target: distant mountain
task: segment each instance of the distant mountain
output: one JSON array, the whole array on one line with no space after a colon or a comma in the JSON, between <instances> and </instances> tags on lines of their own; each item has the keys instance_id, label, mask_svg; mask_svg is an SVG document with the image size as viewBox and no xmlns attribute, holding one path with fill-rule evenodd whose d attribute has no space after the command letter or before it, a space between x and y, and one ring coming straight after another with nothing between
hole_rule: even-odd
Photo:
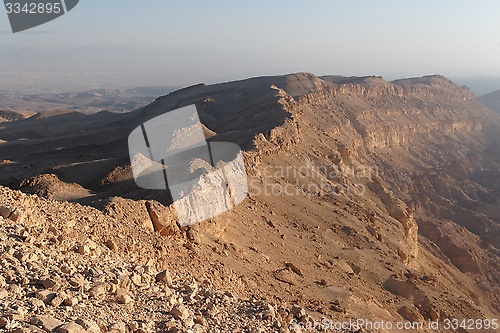
<instances>
[{"instance_id":1,"label":"distant mountain","mask_svg":"<svg viewBox=\"0 0 500 333\"><path fill-rule=\"evenodd\" d=\"M492 92L500 89L500 77L452 77L451 80L456 83L460 85L465 85L470 88L473 93L477 96L482 96L488 94Z\"/></svg>"},{"instance_id":2,"label":"distant mountain","mask_svg":"<svg viewBox=\"0 0 500 333\"><path fill-rule=\"evenodd\" d=\"M13 121L25 119L30 117L36 114L35 112L27 111L6 111L0 110L0 122Z\"/></svg>"},{"instance_id":3,"label":"distant mountain","mask_svg":"<svg viewBox=\"0 0 500 333\"><path fill-rule=\"evenodd\" d=\"M492 110L500 114L500 89L496 91L491 93L483 96L478 99L483 103L483 104L487 106Z\"/></svg>"},{"instance_id":4,"label":"distant mountain","mask_svg":"<svg viewBox=\"0 0 500 333\"><path fill-rule=\"evenodd\" d=\"M169 87L137 87L139 88L121 90L115 89L98 89L76 92L54 93L31 94L27 95L7 93L0 95L0 110L7 110L10 112L15 112L26 111L34 114L42 112L67 111L76 111L89 114L105 111L120 113L132 111L150 103L155 100L158 96L167 94L176 89ZM18 117L12 116L2 121L19 120ZM1 114L0 118L5 118Z\"/></svg>"}]
</instances>

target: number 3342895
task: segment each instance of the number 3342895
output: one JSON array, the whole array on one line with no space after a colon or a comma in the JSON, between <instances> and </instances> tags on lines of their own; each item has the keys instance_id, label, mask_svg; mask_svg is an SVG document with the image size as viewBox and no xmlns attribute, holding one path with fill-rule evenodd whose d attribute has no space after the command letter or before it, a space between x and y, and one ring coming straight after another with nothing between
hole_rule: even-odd
<instances>
[{"instance_id":1,"label":"number 3342895","mask_svg":"<svg viewBox=\"0 0 500 333\"><path fill-rule=\"evenodd\" d=\"M27 3L23 4L17 3L6 3L5 5L7 13L10 14L14 13L15 14L25 13L26 14L57 14L61 13L62 9L60 3Z\"/></svg>"}]
</instances>

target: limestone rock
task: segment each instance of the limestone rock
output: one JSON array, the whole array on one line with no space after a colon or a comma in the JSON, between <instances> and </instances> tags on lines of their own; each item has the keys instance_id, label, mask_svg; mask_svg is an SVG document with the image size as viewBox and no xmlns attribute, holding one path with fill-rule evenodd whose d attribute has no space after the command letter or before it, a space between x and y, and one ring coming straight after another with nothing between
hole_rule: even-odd
<instances>
[{"instance_id":1,"label":"limestone rock","mask_svg":"<svg viewBox=\"0 0 500 333\"><path fill-rule=\"evenodd\" d=\"M47 332L52 332L54 329L63 324L61 321L50 316L42 315L41 315L33 317L30 321L30 323L43 329Z\"/></svg>"},{"instance_id":2,"label":"limestone rock","mask_svg":"<svg viewBox=\"0 0 500 333\"><path fill-rule=\"evenodd\" d=\"M171 274L170 274L169 270L164 270L156 275L156 279L157 281L165 283L169 288L173 288L173 282Z\"/></svg>"},{"instance_id":3,"label":"limestone rock","mask_svg":"<svg viewBox=\"0 0 500 333\"><path fill-rule=\"evenodd\" d=\"M172 308L170 312L175 318L182 321L186 319L190 316L190 312L189 311L185 306L184 304L178 304Z\"/></svg>"},{"instance_id":4,"label":"limestone rock","mask_svg":"<svg viewBox=\"0 0 500 333\"><path fill-rule=\"evenodd\" d=\"M55 331L58 333L86 333L85 329L81 326L79 325L75 322L70 322L58 327Z\"/></svg>"},{"instance_id":5,"label":"limestone rock","mask_svg":"<svg viewBox=\"0 0 500 333\"><path fill-rule=\"evenodd\" d=\"M424 318L416 308L414 308L404 305L399 311L400 314L406 319L411 322L422 322L425 320Z\"/></svg>"},{"instance_id":6,"label":"limestone rock","mask_svg":"<svg viewBox=\"0 0 500 333\"><path fill-rule=\"evenodd\" d=\"M82 327L89 333L100 333L101 331L100 327L94 321L83 319L78 319L74 322L76 323Z\"/></svg>"}]
</instances>

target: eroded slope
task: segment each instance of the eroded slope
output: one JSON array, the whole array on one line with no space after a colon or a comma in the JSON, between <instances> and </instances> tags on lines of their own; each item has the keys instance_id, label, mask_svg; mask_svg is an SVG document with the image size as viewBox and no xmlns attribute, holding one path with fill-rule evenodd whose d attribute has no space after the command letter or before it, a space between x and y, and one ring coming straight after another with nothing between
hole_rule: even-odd
<instances>
[{"instance_id":1,"label":"eroded slope","mask_svg":"<svg viewBox=\"0 0 500 333\"><path fill-rule=\"evenodd\" d=\"M388 82L379 77L356 78L322 77L300 73L286 76L258 78L210 86L200 85L181 90L160 98L150 105L127 115L98 114L90 116L65 115L0 125L0 138L9 141L0 146L2 158L0 182L16 187L22 184L28 192L30 182L23 179L44 174L55 174L60 181L57 191L75 183L88 190L81 202L99 207L118 221L152 221L153 229L163 234L166 240L178 237L185 240L191 260L184 267L199 276L217 275L214 268L221 269L220 283L247 297L256 296L302 304L313 315L337 319L364 318L393 321L445 318L492 318L499 315L499 176L498 117L479 103L469 91L439 76ZM187 230L179 230L175 224L175 213L157 202L166 203L163 193L141 190L134 185L128 160L126 139L130 131L145 121L169 110L197 103L200 118L212 140L232 141L244 147L250 187L249 198L234 210ZM39 194L42 182L31 180ZM137 200L114 199L109 203L110 195ZM155 199L147 204L139 199Z\"/></svg>"}]
</instances>

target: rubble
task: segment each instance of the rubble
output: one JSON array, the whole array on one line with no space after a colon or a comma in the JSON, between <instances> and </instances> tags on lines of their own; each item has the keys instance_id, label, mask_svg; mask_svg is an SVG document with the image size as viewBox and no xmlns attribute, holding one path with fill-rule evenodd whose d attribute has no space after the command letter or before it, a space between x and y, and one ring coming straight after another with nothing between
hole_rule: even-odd
<instances>
[{"instance_id":1,"label":"rubble","mask_svg":"<svg viewBox=\"0 0 500 333\"><path fill-rule=\"evenodd\" d=\"M216 328L222 333L233 327L273 327L287 333L285 312L280 313L270 304L239 298L235 293L228 290L218 291L210 288L210 282L182 281L180 276L168 268L157 270L153 259L142 266L129 259L116 242L106 238L101 243L111 250L98 252L99 244L83 233L65 234L64 227L65 221L47 221L39 217L35 219L31 215L28 226L10 219L0 218L0 300L0 332L54 332L58 333L143 332L155 332L167 327L169 332L207 332L209 328ZM61 246L46 240L49 235L66 234L65 240ZM21 236L27 231L40 235L34 243L25 242ZM36 200L39 205L51 205L50 201L41 200L20 194L26 200ZM300 310L301 315L305 315L305 310ZM46 230L46 234L37 230ZM23 267L29 267L29 272Z\"/></svg>"}]
</instances>

